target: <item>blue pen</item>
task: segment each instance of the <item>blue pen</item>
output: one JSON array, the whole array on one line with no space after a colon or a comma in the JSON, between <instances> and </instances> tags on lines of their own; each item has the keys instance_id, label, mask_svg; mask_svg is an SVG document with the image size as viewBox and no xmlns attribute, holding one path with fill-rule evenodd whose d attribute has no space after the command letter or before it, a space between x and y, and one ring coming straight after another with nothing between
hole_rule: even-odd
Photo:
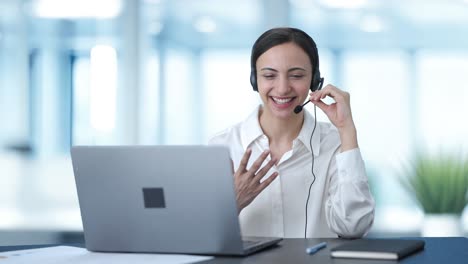
<instances>
[{"instance_id":1,"label":"blue pen","mask_svg":"<svg viewBox=\"0 0 468 264\"><path fill-rule=\"evenodd\" d=\"M325 248L327 244L326 242L321 242L323 243L320 243L311 247L306 248L306 252L309 254L313 254L320 250L320 249Z\"/></svg>"}]
</instances>

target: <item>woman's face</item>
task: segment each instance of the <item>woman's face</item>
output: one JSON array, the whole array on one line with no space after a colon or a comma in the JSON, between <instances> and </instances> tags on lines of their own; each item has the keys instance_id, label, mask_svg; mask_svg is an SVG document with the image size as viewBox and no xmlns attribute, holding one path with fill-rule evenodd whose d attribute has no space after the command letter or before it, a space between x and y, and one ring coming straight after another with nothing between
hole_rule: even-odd
<instances>
[{"instance_id":1,"label":"woman's face","mask_svg":"<svg viewBox=\"0 0 468 264\"><path fill-rule=\"evenodd\" d=\"M308 92L311 84L312 74L312 66L308 55L298 46L291 42L275 46L263 53L257 60L256 65L258 90L264 106L263 111L274 117L285 119L292 117L294 115L293 111L296 106L302 104L308 96Z\"/></svg>"}]
</instances>

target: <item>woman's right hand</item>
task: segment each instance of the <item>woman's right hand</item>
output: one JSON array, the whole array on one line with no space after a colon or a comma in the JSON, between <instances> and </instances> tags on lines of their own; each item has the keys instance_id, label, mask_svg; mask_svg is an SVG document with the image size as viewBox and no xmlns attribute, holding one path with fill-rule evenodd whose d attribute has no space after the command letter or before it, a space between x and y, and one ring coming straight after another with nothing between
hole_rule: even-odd
<instances>
[{"instance_id":1,"label":"woman's right hand","mask_svg":"<svg viewBox=\"0 0 468 264\"><path fill-rule=\"evenodd\" d=\"M260 184L260 181L272 167L276 163L276 159L271 159L264 167L260 169L261 166L270 153L270 151L264 151L257 159L248 170L247 165L251 155L252 151L249 147L245 152L241 161L238 169L234 174L234 178L238 211L240 213L242 209L249 205L258 195L261 192L278 176L278 172L274 172L272 175L262 182Z\"/></svg>"}]
</instances>

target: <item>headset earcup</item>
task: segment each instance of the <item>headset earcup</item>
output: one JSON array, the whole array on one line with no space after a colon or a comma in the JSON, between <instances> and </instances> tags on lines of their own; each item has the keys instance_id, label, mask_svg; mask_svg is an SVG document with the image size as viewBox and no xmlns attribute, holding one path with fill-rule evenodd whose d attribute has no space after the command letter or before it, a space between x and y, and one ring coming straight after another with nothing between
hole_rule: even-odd
<instances>
[{"instance_id":1,"label":"headset earcup","mask_svg":"<svg viewBox=\"0 0 468 264\"><path fill-rule=\"evenodd\" d=\"M313 93L314 92L319 88L320 80L320 73L317 68L314 74L312 80L310 89Z\"/></svg>"},{"instance_id":2,"label":"headset earcup","mask_svg":"<svg viewBox=\"0 0 468 264\"><path fill-rule=\"evenodd\" d=\"M256 76L256 73L253 69L251 72L250 78L250 82L254 91L258 91Z\"/></svg>"}]
</instances>

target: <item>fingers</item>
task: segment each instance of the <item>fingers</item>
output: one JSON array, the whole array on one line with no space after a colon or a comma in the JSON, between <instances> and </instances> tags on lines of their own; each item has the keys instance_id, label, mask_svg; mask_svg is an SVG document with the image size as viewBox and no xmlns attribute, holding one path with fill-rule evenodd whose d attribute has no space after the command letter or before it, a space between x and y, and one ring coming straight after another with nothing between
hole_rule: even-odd
<instances>
[{"instance_id":1,"label":"fingers","mask_svg":"<svg viewBox=\"0 0 468 264\"><path fill-rule=\"evenodd\" d=\"M248 170L253 174L255 174L260 168L264 161L268 156L271 153L269 152L271 151L267 150L263 152L252 165L250 169Z\"/></svg>"},{"instance_id":2,"label":"fingers","mask_svg":"<svg viewBox=\"0 0 468 264\"><path fill-rule=\"evenodd\" d=\"M261 179L265 176L272 167L276 164L277 160L272 158L265 166L261 168L262 165L267 157L269 156L270 152L269 150L264 151L257 159L247 171L246 167L249 159L251 155L252 150L248 149L244 154L244 155L239 166L239 170L237 173L240 175L248 175L250 179L251 183L259 183Z\"/></svg>"},{"instance_id":3,"label":"fingers","mask_svg":"<svg viewBox=\"0 0 468 264\"><path fill-rule=\"evenodd\" d=\"M253 163L251 167L247 170L247 166L252 153L252 151L249 147L244 154L241 160L238 171L236 171L234 176L236 195L239 211L252 202L258 195L263 190L278 176L278 172L272 173L265 181L261 182L260 181L276 163L276 159L269 160L267 164L261 168L262 165L266 159L270 154L269 150L263 152Z\"/></svg>"},{"instance_id":4,"label":"fingers","mask_svg":"<svg viewBox=\"0 0 468 264\"><path fill-rule=\"evenodd\" d=\"M328 96L332 98L337 102L349 101L349 93L341 90L338 88L330 84L328 84L321 90L310 93L310 100L313 101L317 101L323 99Z\"/></svg>"},{"instance_id":5,"label":"fingers","mask_svg":"<svg viewBox=\"0 0 468 264\"><path fill-rule=\"evenodd\" d=\"M322 111L327 112L327 110L329 106L330 105L328 105L322 101L320 100L311 100L313 99L309 100L315 105L321 109Z\"/></svg>"},{"instance_id":6,"label":"fingers","mask_svg":"<svg viewBox=\"0 0 468 264\"><path fill-rule=\"evenodd\" d=\"M274 173L264 181L262 183L261 182L257 188L257 192L259 193L265 189L268 186L276 179L279 174L278 172L274 172Z\"/></svg>"},{"instance_id":7,"label":"fingers","mask_svg":"<svg viewBox=\"0 0 468 264\"><path fill-rule=\"evenodd\" d=\"M242 171L245 171L247 167L248 162L250 158L252 151L249 147L245 152L242 158L238 169Z\"/></svg>"},{"instance_id":8,"label":"fingers","mask_svg":"<svg viewBox=\"0 0 468 264\"><path fill-rule=\"evenodd\" d=\"M257 182L261 182L260 181L268 172L276 163L276 159L271 159L262 169L258 171L253 180L253 181Z\"/></svg>"}]
</instances>

